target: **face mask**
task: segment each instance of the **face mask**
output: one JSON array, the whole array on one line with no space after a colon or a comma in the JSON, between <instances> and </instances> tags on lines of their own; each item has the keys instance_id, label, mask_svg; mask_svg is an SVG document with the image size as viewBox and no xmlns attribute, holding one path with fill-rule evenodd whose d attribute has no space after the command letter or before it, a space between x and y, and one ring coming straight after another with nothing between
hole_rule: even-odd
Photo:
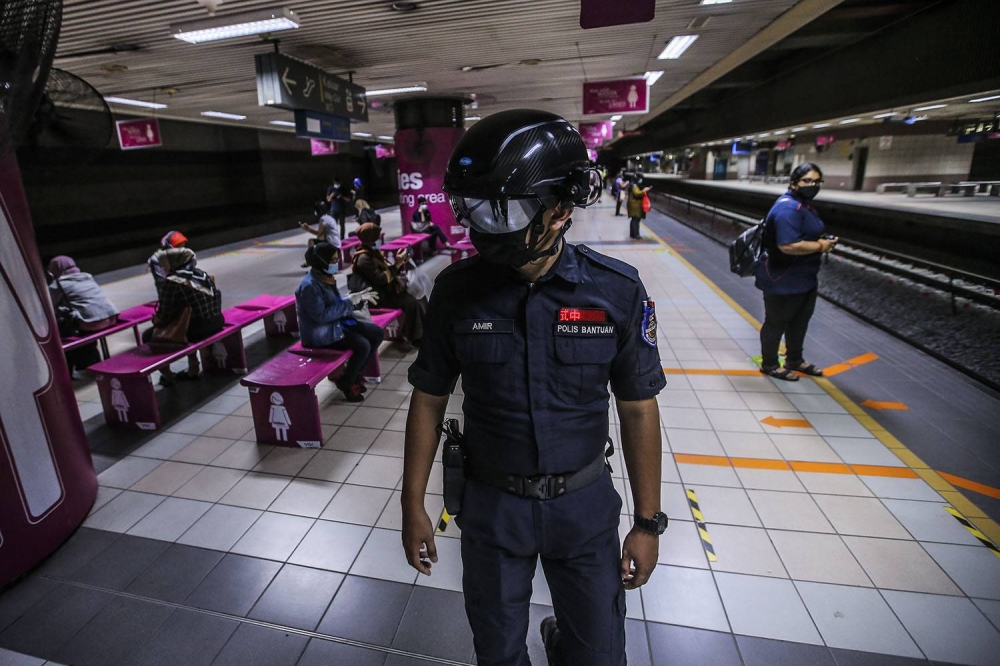
<instances>
[{"instance_id":1,"label":"face mask","mask_svg":"<svg viewBox=\"0 0 1000 666\"><path fill-rule=\"evenodd\" d=\"M526 233L524 229L502 234L485 234L471 228L470 233L470 239L477 251L485 261L495 264L514 267L519 267L528 263L534 258L535 252L525 244Z\"/></svg>"},{"instance_id":2,"label":"face mask","mask_svg":"<svg viewBox=\"0 0 1000 666\"><path fill-rule=\"evenodd\" d=\"M817 196L820 191L820 185L812 185L810 186L801 186L796 190L800 196L807 201L811 201Z\"/></svg>"},{"instance_id":3,"label":"face mask","mask_svg":"<svg viewBox=\"0 0 1000 666\"><path fill-rule=\"evenodd\" d=\"M428 210L428 206L426 204L422 204L420 207L420 210L425 212Z\"/></svg>"}]
</instances>

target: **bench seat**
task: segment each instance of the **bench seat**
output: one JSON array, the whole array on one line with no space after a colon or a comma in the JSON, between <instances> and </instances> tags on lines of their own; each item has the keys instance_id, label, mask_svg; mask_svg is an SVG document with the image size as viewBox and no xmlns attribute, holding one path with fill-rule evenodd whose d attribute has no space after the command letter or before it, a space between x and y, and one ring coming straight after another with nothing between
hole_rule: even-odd
<instances>
[{"instance_id":1,"label":"bench seat","mask_svg":"<svg viewBox=\"0 0 1000 666\"><path fill-rule=\"evenodd\" d=\"M138 327L142 324L150 321L155 313L157 303L155 301L124 310L118 314L118 322L114 325L104 329L79 336L69 336L61 339L63 351L69 351L94 342L101 342L105 359L109 356L106 344L105 338L116 333L132 328L137 345L141 343Z\"/></svg>"},{"instance_id":2,"label":"bench seat","mask_svg":"<svg viewBox=\"0 0 1000 666\"><path fill-rule=\"evenodd\" d=\"M86 372L95 377L101 397L106 423L111 426L151 430L158 429L162 423L150 374L184 358L193 353L200 353L202 365L206 372L234 371L242 374L247 368L242 329L248 325L292 308L291 320L295 320L294 309L294 297L282 297L265 305L258 298L223 311L224 326L220 331L202 340L173 348L154 347L142 345L114 356L89 367Z\"/></svg>"},{"instance_id":3,"label":"bench seat","mask_svg":"<svg viewBox=\"0 0 1000 666\"><path fill-rule=\"evenodd\" d=\"M466 236L452 244L452 264L462 259L473 256L478 253L468 236Z\"/></svg>"},{"instance_id":4,"label":"bench seat","mask_svg":"<svg viewBox=\"0 0 1000 666\"><path fill-rule=\"evenodd\" d=\"M388 256L387 257L391 264L393 259L392 255L398 250L403 249L412 248L415 261L419 262L423 260L423 254L422 243L431 238L431 234L421 233L411 233L383 243L379 250Z\"/></svg>"}]
</instances>

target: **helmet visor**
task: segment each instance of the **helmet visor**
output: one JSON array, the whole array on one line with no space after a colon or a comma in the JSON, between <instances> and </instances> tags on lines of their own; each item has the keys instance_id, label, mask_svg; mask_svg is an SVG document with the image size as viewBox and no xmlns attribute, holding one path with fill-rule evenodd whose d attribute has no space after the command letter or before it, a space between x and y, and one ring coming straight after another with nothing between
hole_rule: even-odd
<instances>
[{"instance_id":1,"label":"helmet visor","mask_svg":"<svg viewBox=\"0 0 1000 666\"><path fill-rule=\"evenodd\" d=\"M526 228L544 207L541 201L534 199L478 199L452 195L450 201L456 219L461 225L486 234L502 234Z\"/></svg>"}]
</instances>

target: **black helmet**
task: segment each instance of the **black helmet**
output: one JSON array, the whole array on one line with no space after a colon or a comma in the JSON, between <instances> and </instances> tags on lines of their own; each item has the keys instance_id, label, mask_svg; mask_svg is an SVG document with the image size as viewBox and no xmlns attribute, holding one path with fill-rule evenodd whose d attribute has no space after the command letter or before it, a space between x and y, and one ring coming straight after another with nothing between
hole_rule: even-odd
<instances>
[{"instance_id":1,"label":"black helmet","mask_svg":"<svg viewBox=\"0 0 1000 666\"><path fill-rule=\"evenodd\" d=\"M510 110L491 115L470 128L454 149L445 172L443 190L449 194L457 221L482 233L505 233L526 228L538 212L559 205L584 207L594 202L600 190L592 191L589 173L592 169L586 147L578 131L567 120L548 112L533 110Z\"/></svg>"}]
</instances>

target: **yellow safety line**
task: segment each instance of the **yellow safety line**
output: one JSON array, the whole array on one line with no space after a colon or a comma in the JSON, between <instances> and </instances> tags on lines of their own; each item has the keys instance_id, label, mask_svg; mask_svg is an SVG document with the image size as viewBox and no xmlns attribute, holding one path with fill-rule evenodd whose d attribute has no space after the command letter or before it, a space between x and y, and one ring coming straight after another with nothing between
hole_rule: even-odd
<instances>
[{"instance_id":1,"label":"yellow safety line","mask_svg":"<svg viewBox=\"0 0 1000 666\"><path fill-rule=\"evenodd\" d=\"M439 533L444 533L450 523L452 517L446 509L442 509L442 513L437 525L436 532Z\"/></svg>"},{"instance_id":2,"label":"yellow safety line","mask_svg":"<svg viewBox=\"0 0 1000 666\"><path fill-rule=\"evenodd\" d=\"M694 518L706 555L710 562L719 562L710 536L708 532L704 517L700 509L695 490L687 489L686 492L692 514Z\"/></svg>"},{"instance_id":3,"label":"yellow safety line","mask_svg":"<svg viewBox=\"0 0 1000 666\"><path fill-rule=\"evenodd\" d=\"M954 517L979 541L991 551L996 557L1000 558L1000 549L985 535L972 524L968 519L955 509L949 506L944 506L945 510L949 512Z\"/></svg>"},{"instance_id":4,"label":"yellow safety line","mask_svg":"<svg viewBox=\"0 0 1000 666\"><path fill-rule=\"evenodd\" d=\"M985 513L925 463L838 388L825 378L813 378L829 395L890 450L907 466L928 483L943 499L965 515L990 540L995 543L1000 542L1000 524L987 517ZM673 256L749 323L759 331L763 325L719 287L646 225L644 225L651 236ZM869 360L866 354L851 360L865 362Z\"/></svg>"}]
</instances>

